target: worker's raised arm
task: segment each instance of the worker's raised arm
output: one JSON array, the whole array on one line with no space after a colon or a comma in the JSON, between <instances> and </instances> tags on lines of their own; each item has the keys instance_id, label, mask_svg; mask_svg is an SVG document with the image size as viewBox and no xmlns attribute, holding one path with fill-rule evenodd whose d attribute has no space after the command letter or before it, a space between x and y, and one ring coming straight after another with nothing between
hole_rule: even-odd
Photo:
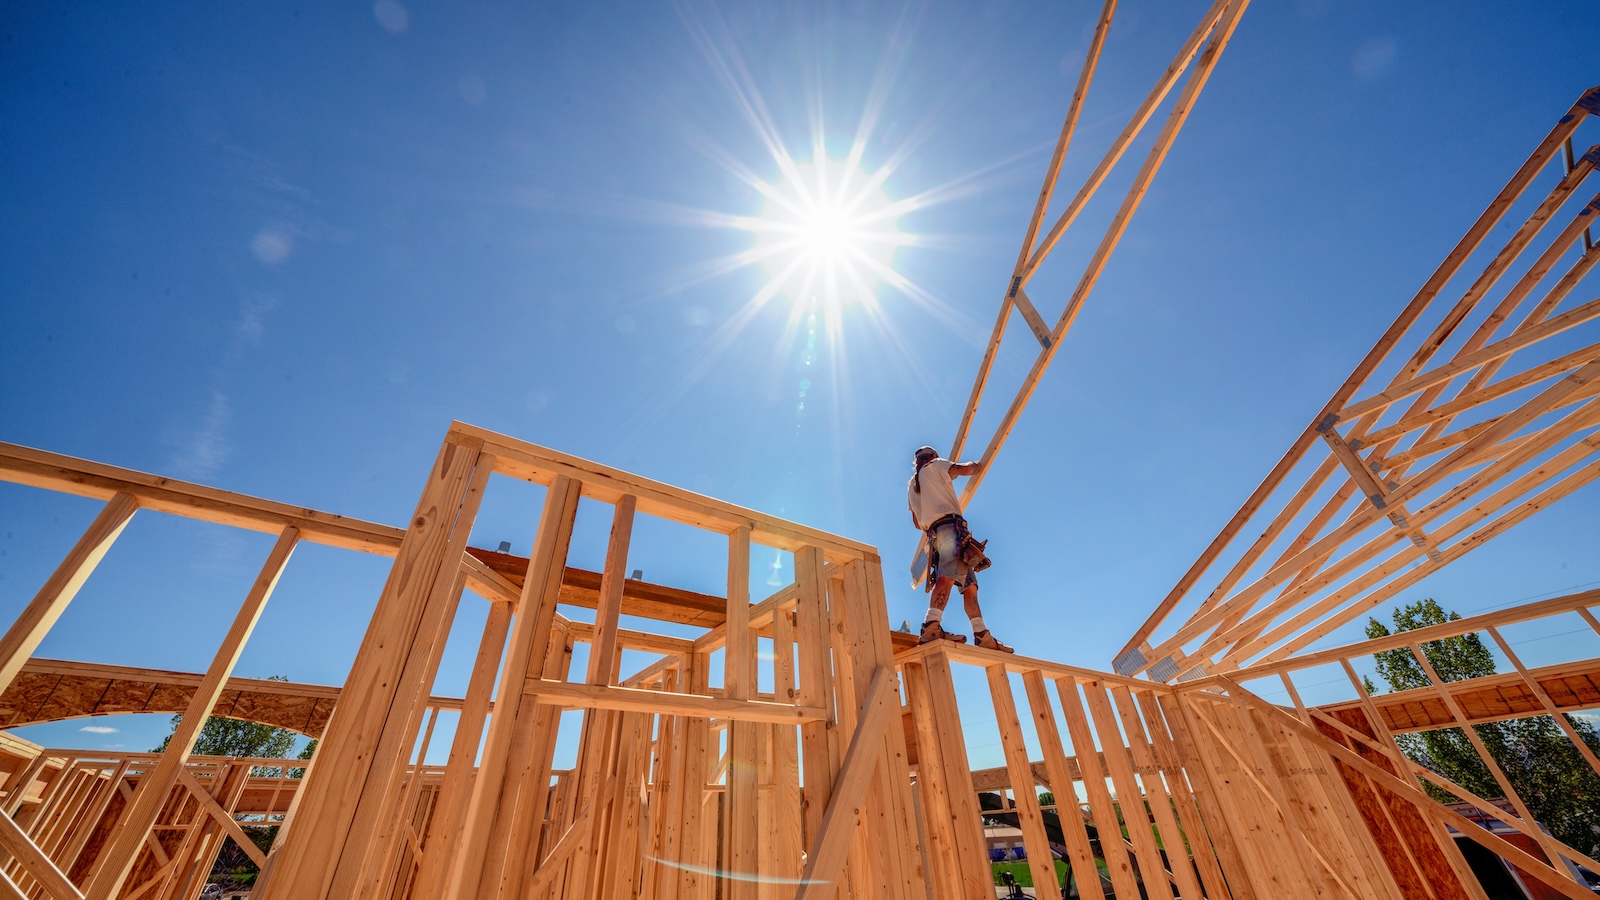
<instances>
[{"instance_id":1,"label":"worker's raised arm","mask_svg":"<svg viewBox=\"0 0 1600 900\"><path fill-rule=\"evenodd\" d=\"M954 463L949 467L948 472L951 477L968 476L977 473L981 467L981 463L976 461L961 463Z\"/></svg>"}]
</instances>

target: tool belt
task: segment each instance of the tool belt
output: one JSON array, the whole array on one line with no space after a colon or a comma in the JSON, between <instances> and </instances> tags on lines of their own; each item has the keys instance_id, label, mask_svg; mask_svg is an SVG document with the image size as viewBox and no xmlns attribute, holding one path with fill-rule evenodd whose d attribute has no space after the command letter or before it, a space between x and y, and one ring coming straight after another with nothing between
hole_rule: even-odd
<instances>
[{"instance_id":1,"label":"tool belt","mask_svg":"<svg viewBox=\"0 0 1600 900\"><path fill-rule=\"evenodd\" d=\"M935 578L931 576L936 570L940 559L934 534L939 527L948 524L955 526L957 551L962 561L975 572L990 568L991 562L986 555L987 541L978 541L969 531L966 520L960 514L951 514L940 518L929 524L925 530L928 541L930 577L926 580L927 590L931 591Z\"/></svg>"}]
</instances>

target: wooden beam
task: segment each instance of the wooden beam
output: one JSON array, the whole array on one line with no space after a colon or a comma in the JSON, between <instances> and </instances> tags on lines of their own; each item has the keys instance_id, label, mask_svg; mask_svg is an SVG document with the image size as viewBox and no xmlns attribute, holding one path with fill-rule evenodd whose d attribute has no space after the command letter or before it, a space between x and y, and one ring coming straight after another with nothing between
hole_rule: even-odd
<instances>
[{"instance_id":1,"label":"wooden beam","mask_svg":"<svg viewBox=\"0 0 1600 900\"><path fill-rule=\"evenodd\" d=\"M136 499L139 508L274 534L291 525L300 531L306 541L391 556L396 552L404 532L400 529L218 489L8 443L0 442L0 480L83 496L109 500L121 492Z\"/></svg>"},{"instance_id":2,"label":"wooden beam","mask_svg":"<svg viewBox=\"0 0 1600 900\"><path fill-rule=\"evenodd\" d=\"M454 422L450 434L481 441L485 451L494 455L496 472L546 485L561 475L581 483L584 496L615 504L624 494L636 495L639 512L701 528L725 533L739 527L750 527L753 541L789 551L809 544L821 547L840 562L856 559L877 559L877 551L870 546L636 475L460 422Z\"/></svg>"},{"instance_id":3,"label":"wooden beam","mask_svg":"<svg viewBox=\"0 0 1600 900\"><path fill-rule=\"evenodd\" d=\"M1134 675L1164 658L1159 652L1136 658L1134 652L1148 639L1297 466L1319 434L1317 427L1344 407L1401 340L1518 199L1593 110L1592 92L1586 92L1555 125L1455 246L1348 377L1233 516L1115 656L1130 662L1117 668L1121 674ZM1564 180L1567 191L1577 182Z\"/></svg>"},{"instance_id":4,"label":"wooden beam","mask_svg":"<svg viewBox=\"0 0 1600 900\"><path fill-rule=\"evenodd\" d=\"M118 896L135 863L146 834L155 823L171 791L183 775L190 753L284 570L298 541L299 531L291 525L282 531L222 642L203 679L156 766L141 776L132 800L119 818L118 830L103 852L105 861L88 887L87 896L91 900L111 900Z\"/></svg>"},{"instance_id":5,"label":"wooden beam","mask_svg":"<svg viewBox=\"0 0 1600 900\"><path fill-rule=\"evenodd\" d=\"M1015 803L1036 895L1047 900L1059 900L1061 893L1057 884L1053 860L1041 813L1024 740L1008 675L1003 666L991 665L985 670ZM1065 785L1063 797L1075 796L1075 790Z\"/></svg>"},{"instance_id":6,"label":"wooden beam","mask_svg":"<svg viewBox=\"0 0 1600 900\"><path fill-rule=\"evenodd\" d=\"M631 495L625 495L618 500L614 510L612 526L597 600L587 679L590 684L606 684L612 681L618 655L617 640L618 625L627 575L627 561L632 532L636 499Z\"/></svg>"},{"instance_id":7,"label":"wooden beam","mask_svg":"<svg viewBox=\"0 0 1600 900\"><path fill-rule=\"evenodd\" d=\"M887 667L878 669L868 690L869 703L864 709L843 757L819 831L811 842L800 886L794 900L814 900L833 897L851 839L864 814L862 803L879 760L883 737L898 705L891 702L895 693L893 670Z\"/></svg>"},{"instance_id":8,"label":"wooden beam","mask_svg":"<svg viewBox=\"0 0 1600 900\"><path fill-rule=\"evenodd\" d=\"M10 685L126 526L138 507L138 500L128 492L114 493L82 536L35 596L14 621L0 640L0 693ZM11 445L0 444L0 465L5 461L4 453Z\"/></svg>"},{"instance_id":9,"label":"wooden beam","mask_svg":"<svg viewBox=\"0 0 1600 900\"><path fill-rule=\"evenodd\" d=\"M1003 299L965 410L949 453L950 459L959 459L973 416L980 401L999 345L1003 338L1013 299L1022 293L1023 274L1037 240L1038 233L1058 183L1060 172L1103 49L1116 7L1116 0L1105 0L1079 74L1079 78L1028 226L1026 230L1006 293ZM1035 310L1033 319L1039 318Z\"/></svg>"},{"instance_id":10,"label":"wooden beam","mask_svg":"<svg viewBox=\"0 0 1600 900\"><path fill-rule=\"evenodd\" d=\"M792 724L827 720L826 707L812 707L755 700L737 700L698 695L615 686L599 686L529 677L524 684L524 693L537 698L540 703L568 709L605 709L675 715L719 718L737 722L758 722Z\"/></svg>"},{"instance_id":11,"label":"wooden beam","mask_svg":"<svg viewBox=\"0 0 1600 900\"><path fill-rule=\"evenodd\" d=\"M627 578L624 582L620 611L624 615L705 627L720 625L725 619L725 598ZM564 568L558 603L596 610L599 604L602 573L568 566ZM468 553L519 592L528 568L528 558L470 547ZM495 593L494 600L505 600L505 588L485 584L485 588Z\"/></svg>"},{"instance_id":12,"label":"wooden beam","mask_svg":"<svg viewBox=\"0 0 1600 900\"><path fill-rule=\"evenodd\" d=\"M187 769L179 771L177 782L186 787L202 808L246 854L260 867L266 865L266 856L242 829L234 819Z\"/></svg>"},{"instance_id":13,"label":"wooden beam","mask_svg":"<svg viewBox=\"0 0 1600 900\"><path fill-rule=\"evenodd\" d=\"M33 878L52 900L84 900L84 896L77 888L43 851L39 849L10 815L0 815L0 846L17 859L24 873Z\"/></svg>"}]
</instances>

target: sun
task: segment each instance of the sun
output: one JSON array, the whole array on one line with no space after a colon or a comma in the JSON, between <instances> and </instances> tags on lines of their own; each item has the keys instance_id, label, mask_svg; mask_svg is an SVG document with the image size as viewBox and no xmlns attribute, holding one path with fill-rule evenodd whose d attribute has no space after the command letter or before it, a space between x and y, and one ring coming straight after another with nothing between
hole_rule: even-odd
<instances>
[{"instance_id":1,"label":"sun","mask_svg":"<svg viewBox=\"0 0 1600 900\"><path fill-rule=\"evenodd\" d=\"M758 187L764 198L760 213L744 222L755 241L749 258L759 261L767 277L766 293L804 305L816 304L832 310L851 305L874 306L877 287L894 276L894 252L913 241L898 225L906 206L894 202L883 187L885 172L869 173L853 159L841 160L818 154L812 161L784 164L780 179Z\"/></svg>"}]
</instances>

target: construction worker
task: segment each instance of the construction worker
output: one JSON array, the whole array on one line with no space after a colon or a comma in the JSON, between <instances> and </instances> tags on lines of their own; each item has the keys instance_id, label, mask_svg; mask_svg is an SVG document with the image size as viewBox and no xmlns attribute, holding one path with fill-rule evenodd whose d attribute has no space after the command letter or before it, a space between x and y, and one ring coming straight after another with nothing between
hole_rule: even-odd
<instances>
[{"instance_id":1,"label":"construction worker","mask_svg":"<svg viewBox=\"0 0 1600 900\"><path fill-rule=\"evenodd\" d=\"M931 592L930 606L921 629L920 643L927 643L941 639L964 643L965 635L947 633L942 627L942 618L952 587L959 584L966 613L971 622L974 642L977 646L1009 653L1015 651L994 637L985 624L978 601L977 571L988 567L989 561L983 554L984 544L971 537L952 479L977 473L980 463L957 463L941 458L934 448L923 445L914 454L915 472L908 484L908 503L914 526L926 534L929 554L928 588Z\"/></svg>"}]
</instances>

